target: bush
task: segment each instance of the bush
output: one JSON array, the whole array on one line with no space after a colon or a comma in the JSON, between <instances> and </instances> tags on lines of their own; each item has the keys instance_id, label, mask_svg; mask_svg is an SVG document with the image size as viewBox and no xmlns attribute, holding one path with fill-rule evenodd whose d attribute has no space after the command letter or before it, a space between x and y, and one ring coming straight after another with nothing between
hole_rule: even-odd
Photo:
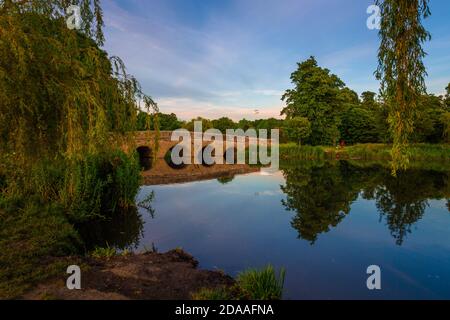
<instances>
[{"instance_id":1,"label":"bush","mask_svg":"<svg viewBox=\"0 0 450 320\"><path fill-rule=\"evenodd\" d=\"M247 298L251 300L277 300L282 298L285 275L285 269L281 269L277 277L274 267L270 265L261 270L250 269L239 274L237 279L237 283L240 289L245 296Z\"/></svg>"},{"instance_id":2,"label":"bush","mask_svg":"<svg viewBox=\"0 0 450 320\"><path fill-rule=\"evenodd\" d=\"M120 150L109 154L90 155L85 158L74 163L71 166L66 172L65 179L65 187L62 191L61 198L72 221L76 222L80 222L97 217L104 217L105 214L111 214L119 207L125 208L134 204L135 196L137 193L140 183L140 170L136 155L128 156Z\"/></svg>"}]
</instances>

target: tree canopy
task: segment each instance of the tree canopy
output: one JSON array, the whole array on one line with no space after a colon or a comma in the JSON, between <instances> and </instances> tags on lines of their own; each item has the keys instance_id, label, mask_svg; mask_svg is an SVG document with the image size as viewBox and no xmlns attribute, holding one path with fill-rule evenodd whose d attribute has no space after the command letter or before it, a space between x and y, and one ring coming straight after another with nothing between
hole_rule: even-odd
<instances>
[{"instance_id":1,"label":"tree canopy","mask_svg":"<svg viewBox=\"0 0 450 320\"><path fill-rule=\"evenodd\" d=\"M312 132L308 141L314 145L327 145L336 143L339 139L339 133L338 128L339 120L339 116L343 109L343 102L356 98L347 90L344 91L345 85L343 81L326 69L319 67L315 58L311 57L303 62L298 64L298 69L292 73L291 80L294 85L294 89L288 89L281 99L286 102L286 106L280 113L290 119L298 116L307 118L311 123Z\"/></svg>"}]
</instances>

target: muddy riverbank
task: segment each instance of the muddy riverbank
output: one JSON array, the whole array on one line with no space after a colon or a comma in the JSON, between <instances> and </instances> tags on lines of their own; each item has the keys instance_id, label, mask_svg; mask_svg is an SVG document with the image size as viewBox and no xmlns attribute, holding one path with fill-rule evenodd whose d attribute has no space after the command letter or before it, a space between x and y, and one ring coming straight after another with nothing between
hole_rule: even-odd
<instances>
[{"instance_id":1,"label":"muddy riverbank","mask_svg":"<svg viewBox=\"0 0 450 320\"><path fill-rule=\"evenodd\" d=\"M102 259L86 258L81 261L81 278L82 290L68 290L66 286L66 280L69 275L63 274L57 278L39 285L21 298L35 300L49 299L62 300L172 300L192 299L193 294L204 288L228 287L234 285L234 279L220 271L203 270L198 268L198 262L190 255L179 249L175 249L164 254L151 252L140 254L135 254L116 256L109 259Z\"/></svg>"}]
</instances>

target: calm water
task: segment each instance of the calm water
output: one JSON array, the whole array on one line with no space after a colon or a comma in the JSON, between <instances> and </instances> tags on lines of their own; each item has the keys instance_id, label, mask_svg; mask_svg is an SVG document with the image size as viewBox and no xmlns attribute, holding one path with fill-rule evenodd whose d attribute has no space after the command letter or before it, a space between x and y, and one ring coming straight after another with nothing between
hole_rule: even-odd
<instances>
[{"instance_id":1,"label":"calm water","mask_svg":"<svg viewBox=\"0 0 450 320\"><path fill-rule=\"evenodd\" d=\"M270 263L277 267L286 267L285 299L337 298L376 299L380 298L431 299L450 298L450 172L412 170L395 179L382 167L358 168L345 162L316 164L299 163L272 175L250 174L227 179L163 186L144 186L138 197L138 203L154 192L151 212L142 208L120 220L107 223L90 234L92 238L100 239L121 248L127 247L138 250L155 247L161 252L181 247L198 259L202 268L217 268L233 275L249 267L261 267ZM374 264L380 266L382 271L382 291L369 291L366 286L367 267Z\"/></svg>"}]
</instances>

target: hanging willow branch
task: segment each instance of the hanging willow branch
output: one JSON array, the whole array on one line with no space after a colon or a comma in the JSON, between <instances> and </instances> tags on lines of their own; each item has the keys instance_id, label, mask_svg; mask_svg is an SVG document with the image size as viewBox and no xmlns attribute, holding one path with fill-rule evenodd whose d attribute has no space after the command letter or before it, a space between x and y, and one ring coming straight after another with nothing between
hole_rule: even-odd
<instances>
[{"instance_id":1,"label":"hanging willow branch","mask_svg":"<svg viewBox=\"0 0 450 320\"><path fill-rule=\"evenodd\" d=\"M376 74L377 79L381 80L381 94L389 107L389 115L388 119L393 138L392 159L392 170L394 175L401 169L406 169L409 163L408 144L410 136L414 129L414 115L419 97L426 93L425 78L427 74L422 60L426 55L422 47L423 43L431 38L430 33L426 31L422 24L422 19L430 16L430 10L428 4L429 0L376 0L381 10L381 28L379 34L381 42L378 54L379 64Z\"/></svg>"},{"instance_id":2,"label":"hanging willow branch","mask_svg":"<svg viewBox=\"0 0 450 320\"><path fill-rule=\"evenodd\" d=\"M23 14L28 13L36 13L52 19L61 19L66 17L66 9L72 5L76 5L80 7L80 11L82 22L81 32L87 37L95 39L97 44L101 47L104 43L104 38L103 29L104 23L103 18L103 14L100 0L0 0L0 11L12 13L14 12Z\"/></svg>"},{"instance_id":3,"label":"hanging willow branch","mask_svg":"<svg viewBox=\"0 0 450 320\"><path fill-rule=\"evenodd\" d=\"M146 108L154 112L158 111L156 103L143 93L138 81L127 73L123 62L117 57L108 58L107 53L101 50L97 44L103 39L101 30L102 22L100 4L99 0L68 1L22 1L0 0L0 156L12 154L14 164L24 165L38 159L62 157L69 159L79 159L85 155L112 149L120 144L118 139L110 138L126 136L135 131L137 114L143 101ZM83 32L69 30L62 16L64 7L69 3L80 3L86 19ZM88 15L88 8L92 9Z\"/></svg>"}]
</instances>

